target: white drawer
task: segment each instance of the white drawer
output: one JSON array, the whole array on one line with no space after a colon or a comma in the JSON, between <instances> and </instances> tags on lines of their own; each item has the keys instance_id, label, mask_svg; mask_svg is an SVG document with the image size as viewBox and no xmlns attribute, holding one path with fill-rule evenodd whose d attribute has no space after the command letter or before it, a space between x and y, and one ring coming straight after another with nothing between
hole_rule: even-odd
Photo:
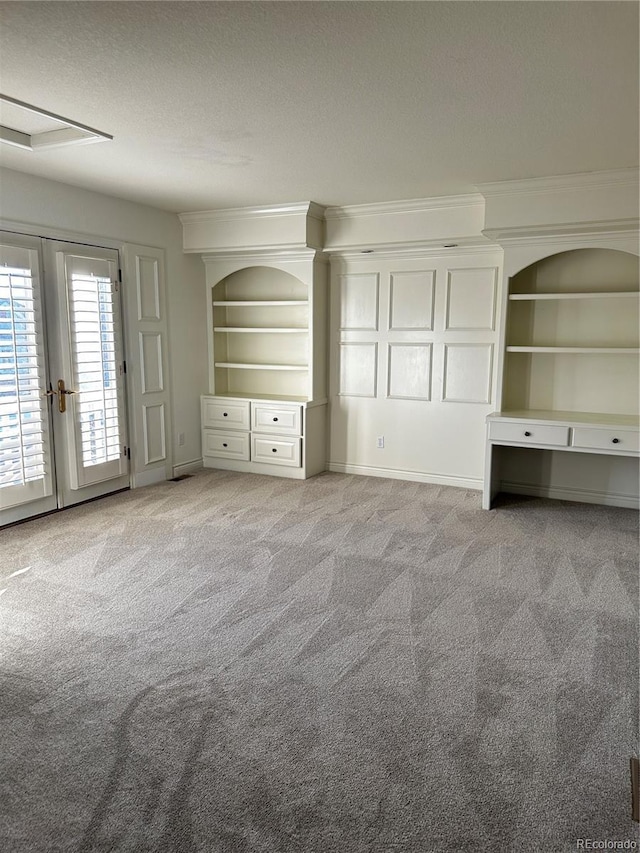
<instances>
[{"instance_id":1,"label":"white drawer","mask_svg":"<svg viewBox=\"0 0 640 853\"><path fill-rule=\"evenodd\" d=\"M285 438L281 436L268 436L252 434L252 461L292 467L301 467L301 438Z\"/></svg>"},{"instance_id":2,"label":"white drawer","mask_svg":"<svg viewBox=\"0 0 640 853\"><path fill-rule=\"evenodd\" d=\"M211 456L229 458L233 458L241 460L249 460L249 433L233 432L225 432L205 429L202 436L203 448L203 457Z\"/></svg>"},{"instance_id":3,"label":"white drawer","mask_svg":"<svg viewBox=\"0 0 640 853\"><path fill-rule=\"evenodd\" d=\"M211 397L202 397L202 427L244 430L248 431L250 427L250 406L248 401L232 401Z\"/></svg>"},{"instance_id":4,"label":"white drawer","mask_svg":"<svg viewBox=\"0 0 640 853\"><path fill-rule=\"evenodd\" d=\"M581 448L623 452L637 454L640 450L640 433L636 430L618 430L614 427L604 428L595 428L575 427L572 433L572 446Z\"/></svg>"},{"instance_id":5,"label":"white drawer","mask_svg":"<svg viewBox=\"0 0 640 853\"><path fill-rule=\"evenodd\" d=\"M534 423L518 423L494 421L489 421L489 439L498 442L502 441L524 445L530 444L535 445L549 445L561 447L568 447L569 431L568 426L544 425Z\"/></svg>"},{"instance_id":6,"label":"white drawer","mask_svg":"<svg viewBox=\"0 0 640 853\"><path fill-rule=\"evenodd\" d=\"M302 407L297 405L273 405L258 403L253 403L251 408L252 416L252 431L276 434L302 435Z\"/></svg>"}]
</instances>

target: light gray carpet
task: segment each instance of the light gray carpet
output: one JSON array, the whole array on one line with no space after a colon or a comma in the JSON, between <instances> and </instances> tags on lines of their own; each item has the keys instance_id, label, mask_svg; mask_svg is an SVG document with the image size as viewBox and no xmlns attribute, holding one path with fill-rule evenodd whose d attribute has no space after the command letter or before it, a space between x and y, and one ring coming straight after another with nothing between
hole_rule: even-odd
<instances>
[{"instance_id":1,"label":"light gray carpet","mask_svg":"<svg viewBox=\"0 0 640 853\"><path fill-rule=\"evenodd\" d=\"M574 851L577 839L639 839L630 817L629 757L637 748L637 668L638 540L635 511L513 497L492 513L481 512L478 492L330 473L302 482L208 470L189 479L114 496L0 532L0 849L5 853L81 851L249 853L429 853L439 851Z\"/></svg>"}]
</instances>

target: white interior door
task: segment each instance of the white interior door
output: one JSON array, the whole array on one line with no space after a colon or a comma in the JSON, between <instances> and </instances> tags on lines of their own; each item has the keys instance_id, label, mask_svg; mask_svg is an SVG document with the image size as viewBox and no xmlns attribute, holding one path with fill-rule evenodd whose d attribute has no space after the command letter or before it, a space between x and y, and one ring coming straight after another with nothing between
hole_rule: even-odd
<instances>
[{"instance_id":1,"label":"white interior door","mask_svg":"<svg viewBox=\"0 0 640 853\"><path fill-rule=\"evenodd\" d=\"M45 266L52 279L47 306L50 318L50 359L53 389L58 395L53 408L54 440L57 480L58 506L64 507L129 486L128 444L125 405L125 375L117 251L47 240Z\"/></svg>"},{"instance_id":2,"label":"white interior door","mask_svg":"<svg viewBox=\"0 0 640 853\"><path fill-rule=\"evenodd\" d=\"M125 379L118 257L117 251L0 233L0 525L91 499L129 486L129 449L127 435ZM41 247L44 247L44 277Z\"/></svg>"}]
</instances>

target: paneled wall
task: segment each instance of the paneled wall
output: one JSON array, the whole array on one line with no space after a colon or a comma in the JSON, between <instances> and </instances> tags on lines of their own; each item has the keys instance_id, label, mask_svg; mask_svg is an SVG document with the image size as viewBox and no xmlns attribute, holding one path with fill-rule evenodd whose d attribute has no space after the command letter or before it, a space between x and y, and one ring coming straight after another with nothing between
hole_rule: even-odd
<instances>
[{"instance_id":1,"label":"paneled wall","mask_svg":"<svg viewBox=\"0 0 640 853\"><path fill-rule=\"evenodd\" d=\"M495 406L501 252L493 247L448 253L427 251L419 255L365 254L333 256L331 283L331 382L329 470L409 478L479 488L483 477L485 417Z\"/></svg>"}]
</instances>

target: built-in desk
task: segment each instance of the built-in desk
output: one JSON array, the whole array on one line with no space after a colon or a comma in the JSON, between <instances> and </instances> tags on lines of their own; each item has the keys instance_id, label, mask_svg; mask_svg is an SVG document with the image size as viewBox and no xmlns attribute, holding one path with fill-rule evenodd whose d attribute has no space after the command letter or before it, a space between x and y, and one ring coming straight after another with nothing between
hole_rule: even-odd
<instances>
[{"instance_id":1,"label":"built-in desk","mask_svg":"<svg viewBox=\"0 0 640 853\"><path fill-rule=\"evenodd\" d=\"M640 420L637 416L549 411L507 411L487 416L487 435L484 486L482 507L490 510L494 497L500 489L499 447L528 448L575 453L628 457L640 457ZM620 505L631 506L632 502L624 503L616 502Z\"/></svg>"}]
</instances>

